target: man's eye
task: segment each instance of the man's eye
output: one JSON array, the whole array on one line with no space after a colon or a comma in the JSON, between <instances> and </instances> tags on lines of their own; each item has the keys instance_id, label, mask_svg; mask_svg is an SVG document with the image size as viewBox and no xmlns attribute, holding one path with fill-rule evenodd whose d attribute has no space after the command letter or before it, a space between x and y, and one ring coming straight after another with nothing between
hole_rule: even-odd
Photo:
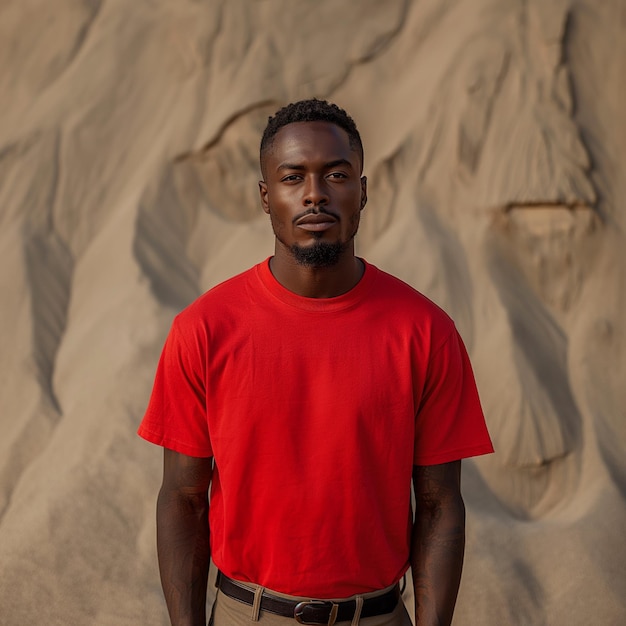
<instances>
[{"instance_id":1,"label":"man's eye","mask_svg":"<svg viewBox=\"0 0 626 626\"><path fill-rule=\"evenodd\" d=\"M328 175L330 179L331 178L342 179L346 178L346 176L344 173L340 172L333 172Z\"/></svg>"},{"instance_id":2,"label":"man's eye","mask_svg":"<svg viewBox=\"0 0 626 626\"><path fill-rule=\"evenodd\" d=\"M281 180L284 182L292 182L300 179L299 175L288 175Z\"/></svg>"}]
</instances>

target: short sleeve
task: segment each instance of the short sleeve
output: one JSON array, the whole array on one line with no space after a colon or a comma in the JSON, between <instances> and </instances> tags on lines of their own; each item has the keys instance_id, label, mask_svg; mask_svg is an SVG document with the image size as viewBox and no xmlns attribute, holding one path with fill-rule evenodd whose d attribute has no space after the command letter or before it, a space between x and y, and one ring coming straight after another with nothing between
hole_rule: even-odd
<instances>
[{"instance_id":1,"label":"short sleeve","mask_svg":"<svg viewBox=\"0 0 626 626\"><path fill-rule=\"evenodd\" d=\"M148 407L138 430L139 435L150 442L187 455L197 457L209 457L213 455L208 428L206 409L206 378L204 374L205 365L201 353L202 342L198 339L194 341L187 341L179 325L181 320L177 317L172 325L160 358Z\"/></svg>"},{"instance_id":2,"label":"short sleeve","mask_svg":"<svg viewBox=\"0 0 626 626\"><path fill-rule=\"evenodd\" d=\"M414 465L433 465L493 452L493 448L485 422L473 373L467 352L457 331L454 329L445 342L430 356L424 389L416 416L416 424L414 450Z\"/></svg>"}]
</instances>

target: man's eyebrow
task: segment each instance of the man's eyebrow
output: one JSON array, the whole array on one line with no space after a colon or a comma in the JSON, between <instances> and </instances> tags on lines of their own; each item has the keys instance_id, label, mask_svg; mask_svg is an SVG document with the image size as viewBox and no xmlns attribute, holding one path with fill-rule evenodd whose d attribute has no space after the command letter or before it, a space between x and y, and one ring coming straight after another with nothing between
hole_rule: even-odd
<instances>
[{"instance_id":1,"label":"man's eyebrow","mask_svg":"<svg viewBox=\"0 0 626 626\"><path fill-rule=\"evenodd\" d=\"M326 163L325 167L329 169L332 168L339 166L346 166L350 168L352 168L352 164L349 160L341 158L330 162Z\"/></svg>"},{"instance_id":2,"label":"man's eyebrow","mask_svg":"<svg viewBox=\"0 0 626 626\"><path fill-rule=\"evenodd\" d=\"M326 163L324 165L324 169L330 169L339 166L343 166L351 168L353 167L350 161L344 158L340 158ZM277 171L286 170L292 170L301 171L306 169L306 165L302 164L284 162L277 167Z\"/></svg>"},{"instance_id":3,"label":"man's eyebrow","mask_svg":"<svg viewBox=\"0 0 626 626\"><path fill-rule=\"evenodd\" d=\"M284 170L304 170L305 166L302 164L295 164L284 162L286 163L282 163L277 167L277 171Z\"/></svg>"}]
</instances>

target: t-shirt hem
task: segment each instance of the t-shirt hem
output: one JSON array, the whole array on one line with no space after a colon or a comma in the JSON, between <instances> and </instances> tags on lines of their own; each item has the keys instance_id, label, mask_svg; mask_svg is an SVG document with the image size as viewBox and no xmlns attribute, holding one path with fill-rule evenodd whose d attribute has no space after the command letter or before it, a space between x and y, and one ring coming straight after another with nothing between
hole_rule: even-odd
<instances>
[{"instance_id":1,"label":"t-shirt hem","mask_svg":"<svg viewBox=\"0 0 626 626\"><path fill-rule=\"evenodd\" d=\"M434 455L414 457L413 465L433 465L440 464L462 459L489 454L494 452L493 446L489 444L484 444L475 446L447 451Z\"/></svg>"},{"instance_id":2,"label":"t-shirt hem","mask_svg":"<svg viewBox=\"0 0 626 626\"><path fill-rule=\"evenodd\" d=\"M214 564L219 572L254 591L255 587L261 586L269 592L274 594L287 596L291 598L313 598L328 601L349 601L359 595L383 591L391 588L395 585L400 583L410 568L410 563L406 564L388 585L383 584L371 586L355 586L350 583L338 586L342 589L341 595L337 595L337 586L335 585L329 588L319 587L303 589L286 586L277 583L273 584L269 581L265 581L263 585L252 580L243 573L233 574L227 569L217 563L214 558Z\"/></svg>"},{"instance_id":3,"label":"t-shirt hem","mask_svg":"<svg viewBox=\"0 0 626 626\"><path fill-rule=\"evenodd\" d=\"M151 431L143 426L141 426L136 433L145 440L156 445L190 456L198 458L206 458L214 456L212 451L192 446L187 444Z\"/></svg>"}]
</instances>

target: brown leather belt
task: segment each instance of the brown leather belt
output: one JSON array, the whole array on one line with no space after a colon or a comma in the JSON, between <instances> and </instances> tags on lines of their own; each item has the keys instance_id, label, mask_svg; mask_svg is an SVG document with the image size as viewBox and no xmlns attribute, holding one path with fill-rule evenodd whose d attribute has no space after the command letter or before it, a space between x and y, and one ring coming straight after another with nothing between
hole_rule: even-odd
<instances>
[{"instance_id":1,"label":"brown leather belt","mask_svg":"<svg viewBox=\"0 0 626 626\"><path fill-rule=\"evenodd\" d=\"M281 616L293 618L300 624L333 624L337 622L352 620L356 609L356 600L349 600L334 602L327 600L316 600L294 601L283 598L264 591L261 598L260 609ZM397 606L400 596L399 585L395 585L392 589L382 595L364 599L361 615L364 618L391 613ZM252 607L254 600L254 592L220 572L218 576L217 586L226 595Z\"/></svg>"}]
</instances>

